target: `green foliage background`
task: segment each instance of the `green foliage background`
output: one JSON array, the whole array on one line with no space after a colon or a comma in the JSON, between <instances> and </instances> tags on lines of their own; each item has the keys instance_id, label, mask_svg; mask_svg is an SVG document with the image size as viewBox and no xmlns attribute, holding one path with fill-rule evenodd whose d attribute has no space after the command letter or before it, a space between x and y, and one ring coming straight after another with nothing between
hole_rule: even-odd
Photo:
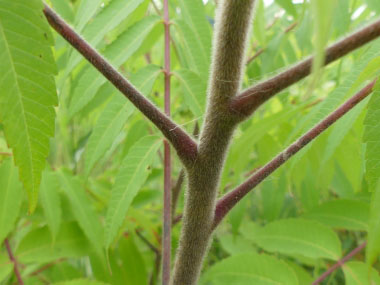
<instances>
[{"instance_id":1,"label":"green foliage background","mask_svg":"<svg viewBox=\"0 0 380 285\"><path fill-rule=\"evenodd\" d=\"M22 276L26 284L158 284L157 257L144 240L159 249L161 245L163 172L161 135L126 99L56 33L52 34L42 12L43 5L40 0L0 0L0 245L0 284L13 284L16 280L3 243L7 237L22 268ZM368 239L367 251L358 255L329 278L325 284L380 284L379 269L380 238L379 221L380 191L378 187L380 152L380 85L370 98L361 103L265 181L236 207L218 229L205 264L201 284L308 284L348 252ZM220 193L224 193L240 183L255 169L263 165L275 155L379 74L380 58L380 40L376 40L325 68L321 67L325 46L376 19L380 12L377 0L292 1L288 0L265 1L257 0L256 15L246 59L260 52L246 67L243 88L268 77L311 54L317 55L311 77L287 89L259 109L253 117L239 127L233 140L222 177ZM52 0L47 2L132 82L145 96L163 108L163 67L164 42L160 0ZM170 6L172 41L172 117L191 134L196 123L202 124L205 109L215 8L215 1L187 0L171 0ZM178 246L179 224L173 227L173 251ZM173 181L182 168L177 158L173 158ZM184 198L182 194L176 213L181 213Z\"/></svg>"}]
</instances>

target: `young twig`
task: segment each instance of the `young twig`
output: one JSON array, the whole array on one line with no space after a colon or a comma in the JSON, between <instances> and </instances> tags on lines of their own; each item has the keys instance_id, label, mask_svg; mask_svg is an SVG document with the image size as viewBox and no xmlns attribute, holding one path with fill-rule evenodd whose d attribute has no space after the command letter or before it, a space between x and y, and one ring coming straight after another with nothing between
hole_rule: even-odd
<instances>
[{"instance_id":1,"label":"young twig","mask_svg":"<svg viewBox=\"0 0 380 285\"><path fill-rule=\"evenodd\" d=\"M79 35L60 17L46 4L43 11L51 26L76 49L95 67L117 88L152 122L156 125L176 150L180 158L185 165L192 164L197 155L197 144L180 126L175 123L146 98L130 83L109 63L93 48Z\"/></svg>"},{"instance_id":2,"label":"young twig","mask_svg":"<svg viewBox=\"0 0 380 285\"><path fill-rule=\"evenodd\" d=\"M18 283L19 285L23 285L24 283L19 270L19 265L14 255L10 246L9 241L8 239L5 239L4 242L9 258L12 263L13 263L14 267L14 272L18 281Z\"/></svg>"},{"instance_id":3,"label":"young twig","mask_svg":"<svg viewBox=\"0 0 380 285\"><path fill-rule=\"evenodd\" d=\"M349 253L332 266L317 279L311 284L313 285L317 285L321 283L323 281L331 274L336 270L344 265L344 263L348 261L357 254L363 250L366 246L367 242L364 242Z\"/></svg>"},{"instance_id":4,"label":"young twig","mask_svg":"<svg viewBox=\"0 0 380 285\"><path fill-rule=\"evenodd\" d=\"M218 201L215 212L214 227L215 228L233 207L247 194L259 184L300 150L313 140L330 126L344 115L364 99L371 93L376 80L374 80L355 95L349 99L323 120L301 137L295 142L264 166L257 171L246 181L232 191L228 193Z\"/></svg>"},{"instance_id":5,"label":"young twig","mask_svg":"<svg viewBox=\"0 0 380 285\"><path fill-rule=\"evenodd\" d=\"M310 74L312 65L313 57L309 57L287 70L271 78L245 90L238 96L232 99L230 105L231 111L237 115L239 120L243 120L249 117L259 106L284 89L306 77ZM326 65L340 58L358 48L380 36L380 20L375 22L330 46L326 51L325 65Z\"/></svg>"},{"instance_id":6,"label":"young twig","mask_svg":"<svg viewBox=\"0 0 380 285\"><path fill-rule=\"evenodd\" d=\"M171 163L170 146L166 139L164 142L164 202L163 235L163 244L162 267L162 285L169 285L171 269L171 232L172 220L171 216L172 208L171 204L172 200L171 194ZM171 58L170 57L170 32L169 11L168 0L164 0L164 7L163 5L164 15L163 20L165 33L164 62L165 67L164 76L164 82L165 96L164 100L165 108L165 114L170 117L170 95L171 90L170 81L171 76L170 69Z\"/></svg>"}]
</instances>

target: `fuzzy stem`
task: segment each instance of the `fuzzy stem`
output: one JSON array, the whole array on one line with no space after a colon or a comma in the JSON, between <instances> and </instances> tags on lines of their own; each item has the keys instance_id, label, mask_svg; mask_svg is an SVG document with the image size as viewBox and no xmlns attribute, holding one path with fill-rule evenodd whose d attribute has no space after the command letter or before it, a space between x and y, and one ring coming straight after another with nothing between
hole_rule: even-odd
<instances>
[{"instance_id":1,"label":"fuzzy stem","mask_svg":"<svg viewBox=\"0 0 380 285\"><path fill-rule=\"evenodd\" d=\"M197 145L193 139L178 125L162 112L152 103L146 98L130 83L106 60L79 35L60 17L46 4L43 11L51 26L76 49L95 67L128 99L152 122L154 123L176 150L180 158L185 165L192 163L195 159L197 154Z\"/></svg>"},{"instance_id":2,"label":"fuzzy stem","mask_svg":"<svg viewBox=\"0 0 380 285\"><path fill-rule=\"evenodd\" d=\"M171 213L172 209L171 202L171 161L170 146L166 139L164 142L164 207L163 230L163 243L162 266L162 285L169 285L171 268L171 228L172 222ZM170 94L171 90L170 81L171 76L170 71L170 30L169 13L168 0L164 0L163 11L164 9L164 26L165 36L164 59L165 70L164 73L164 82L165 96L164 100L165 108L165 114L170 118Z\"/></svg>"},{"instance_id":3,"label":"fuzzy stem","mask_svg":"<svg viewBox=\"0 0 380 285\"><path fill-rule=\"evenodd\" d=\"M7 252L11 262L14 264L14 272L18 281L18 283L19 285L23 285L24 283L19 270L18 265L19 265L13 253L9 243L8 239L5 239L4 242Z\"/></svg>"},{"instance_id":4,"label":"fuzzy stem","mask_svg":"<svg viewBox=\"0 0 380 285\"><path fill-rule=\"evenodd\" d=\"M259 184L300 150L313 140L334 123L363 100L371 93L376 80L373 81L344 103L324 119L302 136L295 142L282 152L280 153L268 163L257 171L246 181L232 191L228 193L218 201L215 211L214 228L215 228L234 206L247 194Z\"/></svg>"},{"instance_id":5,"label":"fuzzy stem","mask_svg":"<svg viewBox=\"0 0 380 285\"><path fill-rule=\"evenodd\" d=\"M310 74L312 65L313 57L309 57L287 70L271 78L245 90L231 101L230 108L239 118L241 120L247 119L259 106L284 89L306 77ZM326 65L338 59L380 36L380 20L375 22L330 46L326 51L325 65Z\"/></svg>"},{"instance_id":6,"label":"fuzzy stem","mask_svg":"<svg viewBox=\"0 0 380 285\"><path fill-rule=\"evenodd\" d=\"M251 23L254 0L243 0L235 1L225 0L219 2L216 19L212 68L208 92L208 103L205 121L200 137L198 156L192 167L187 167L188 181L188 186L179 248L177 254L173 278L173 285L192 285L197 283L201 269L204 257L207 251L211 237L215 205L221 170L224 164L225 155L235 126L228 111L228 105L231 98L239 91L244 63L245 49Z\"/></svg>"},{"instance_id":7,"label":"fuzzy stem","mask_svg":"<svg viewBox=\"0 0 380 285\"><path fill-rule=\"evenodd\" d=\"M336 270L342 266L344 265L344 263L348 261L357 254L363 250L366 246L367 242L364 242L349 253L332 266L317 279L311 284L313 285L317 285L321 283L323 281L331 274Z\"/></svg>"}]
</instances>

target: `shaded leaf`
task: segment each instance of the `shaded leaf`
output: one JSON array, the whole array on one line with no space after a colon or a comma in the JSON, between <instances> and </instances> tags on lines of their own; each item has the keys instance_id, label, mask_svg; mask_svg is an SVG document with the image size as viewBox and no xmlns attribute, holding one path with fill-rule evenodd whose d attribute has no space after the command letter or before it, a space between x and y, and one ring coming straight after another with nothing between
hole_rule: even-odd
<instances>
[{"instance_id":1,"label":"shaded leaf","mask_svg":"<svg viewBox=\"0 0 380 285\"><path fill-rule=\"evenodd\" d=\"M58 234L61 222L61 216L62 212L59 194L59 188L60 186L58 178L54 172L50 171L44 171L42 177L40 192L41 191L40 197L41 199L41 205L42 205L47 223L52 234L53 241Z\"/></svg>"},{"instance_id":2,"label":"shaded leaf","mask_svg":"<svg viewBox=\"0 0 380 285\"><path fill-rule=\"evenodd\" d=\"M343 270L345 278L345 284L348 285L375 285L380 284L380 279L379 274L376 270L372 268L371 270L371 274L369 276L368 269L368 268L365 263L353 261L347 263L343 265Z\"/></svg>"},{"instance_id":3,"label":"shaded leaf","mask_svg":"<svg viewBox=\"0 0 380 285\"><path fill-rule=\"evenodd\" d=\"M151 163L161 143L158 137L154 136L147 136L138 141L130 150L120 166L119 171L116 177L115 183L112 189L111 196L106 217L105 241L105 245L108 249L115 238L125 217L129 206L145 181L149 172L148 167Z\"/></svg>"},{"instance_id":4,"label":"shaded leaf","mask_svg":"<svg viewBox=\"0 0 380 285\"><path fill-rule=\"evenodd\" d=\"M71 258L86 256L91 251L86 238L76 223L63 223L54 243L53 242L50 231L47 227L39 228L31 231L22 239L16 251L16 255L19 261L25 263L38 262L43 263L62 258L73 257Z\"/></svg>"},{"instance_id":5,"label":"shaded leaf","mask_svg":"<svg viewBox=\"0 0 380 285\"><path fill-rule=\"evenodd\" d=\"M85 190L80 181L78 177L74 176L67 171L61 171L59 174L59 178L64 192L69 200L71 205L72 211L79 225L98 253L102 252L103 236L103 231L99 221L97 215L91 205L90 201L86 195Z\"/></svg>"},{"instance_id":6,"label":"shaded leaf","mask_svg":"<svg viewBox=\"0 0 380 285\"><path fill-rule=\"evenodd\" d=\"M379 209L380 205L380 183L378 183L376 190L372 193L370 213L368 236L367 240L368 242L366 249L366 262L370 265L374 264L377 260L380 254L380 213Z\"/></svg>"}]
</instances>

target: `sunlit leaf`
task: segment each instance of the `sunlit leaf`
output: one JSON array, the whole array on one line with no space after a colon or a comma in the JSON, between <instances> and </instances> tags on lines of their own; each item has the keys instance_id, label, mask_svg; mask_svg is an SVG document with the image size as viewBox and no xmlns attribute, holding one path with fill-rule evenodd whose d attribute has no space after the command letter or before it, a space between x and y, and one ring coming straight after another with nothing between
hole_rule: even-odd
<instances>
[{"instance_id":1,"label":"sunlit leaf","mask_svg":"<svg viewBox=\"0 0 380 285\"><path fill-rule=\"evenodd\" d=\"M364 263L355 261L351 261L343 265L343 270L345 278L345 284L348 285L375 285L380 284L380 278L379 274L376 269L372 268L370 275L368 271L368 266Z\"/></svg>"},{"instance_id":2,"label":"sunlit leaf","mask_svg":"<svg viewBox=\"0 0 380 285\"><path fill-rule=\"evenodd\" d=\"M54 136L55 122L55 114L54 107L57 103L55 82L53 77L56 72L56 68L51 49L53 42L48 26L42 12L43 6L41 1L37 0L26 1L22 0L0 0L0 120L3 124L8 144L13 149L15 165L19 168L20 178L28 194L29 200L29 211L33 212L37 203L39 186L42 172L45 167L45 161L49 151L49 139Z\"/></svg>"},{"instance_id":3,"label":"sunlit leaf","mask_svg":"<svg viewBox=\"0 0 380 285\"><path fill-rule=\"evenodd\" d=\"M299 284L295 273L286 263L268 255L262 254L251 253L249 254L239 254L225 259L215 264L205 273L202 284L213 284L217 285L230 284L244 285L246 284L265 285L269 284L288 285L295 285Z\"/></svg>"}]
</instances>

